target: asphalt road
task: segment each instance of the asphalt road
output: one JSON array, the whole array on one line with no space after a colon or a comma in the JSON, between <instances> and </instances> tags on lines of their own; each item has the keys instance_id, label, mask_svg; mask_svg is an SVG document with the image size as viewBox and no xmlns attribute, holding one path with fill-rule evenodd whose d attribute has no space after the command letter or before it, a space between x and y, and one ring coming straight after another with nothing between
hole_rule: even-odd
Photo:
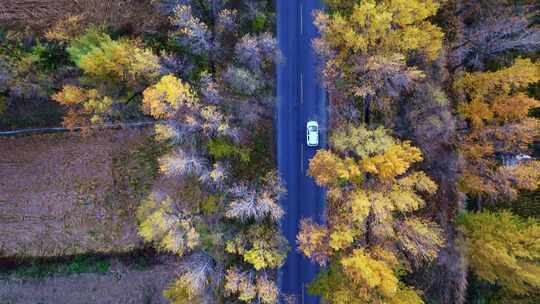
<instances>
[{"instance_id":1,"label":"asphalt road","mask_svg":"<svg viewBox=\"0 0 540 304\"><path fill-rule=\"evenodd\" d=\"M288 192L287 196L282 202L287 214L280 225L292 248L280 273L280 285L282 292L297 296L299 303L318 303L318 298L308 296L306 286L316 275L318 268L295 250L299 222L303 218L310 217L321 222L324 208L324 190L315 185L312 178L306 175L309 161L314 155L317 148L306 147L306 124L308 120L315 120L319 123L320 135L320 148L326 146L326 134L327 116L325 91L320 85L317 71L318 59L312 48L311 40L319 34L313 24L313 11L323 8L322 0L277 0L277 24L278 40L283 56L283 61L279 64L277 74L278 81L277 132L277 150L279 171L285 182Z\"/></svg>"}]
</instances>

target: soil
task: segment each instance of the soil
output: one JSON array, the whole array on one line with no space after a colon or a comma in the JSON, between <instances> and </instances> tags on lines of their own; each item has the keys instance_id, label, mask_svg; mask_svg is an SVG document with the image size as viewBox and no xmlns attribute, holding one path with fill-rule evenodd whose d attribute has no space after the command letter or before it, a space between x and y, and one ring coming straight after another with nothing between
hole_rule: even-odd
<instances>
[{"instance_id":1,"label":"soil","mask_svg":"<svg viewBox=\"0 0 540 304\"><path fill-rule=\"evenodd\" d=\"M134 149L145 145L148 135L148 130L127 129L129 130L108 130L86 137L70 133L37 135L13 138L0 138L0 233L0 257L20 256L25 257L40 257L74 255L89 252L126 252L142 246L142 239L138 236L135 213L140 197L135 197L129 183L134 178L124 175L135 174L127 170L133 161L129 156ZM118 159L128 163L118 163Z\"/></svg>"},{"instance_id":2,"label":"soil","mask_svg":"<svg viewBox=\"0 0 540 304\"><path fill-rule=\"evenodd\" d=\"M110 270L105 274L83 274L63 276L55 276L43 279L23 279L12 277L6 280L0 280L0 304L107 304L152 304L169 303L163 296L163 291L177 277L175 272L178 267L178 259L171 257L166 257L161 263L139 271L128 268L121 263L117 265L112 265Z\"/></svg>"}]
</instances>

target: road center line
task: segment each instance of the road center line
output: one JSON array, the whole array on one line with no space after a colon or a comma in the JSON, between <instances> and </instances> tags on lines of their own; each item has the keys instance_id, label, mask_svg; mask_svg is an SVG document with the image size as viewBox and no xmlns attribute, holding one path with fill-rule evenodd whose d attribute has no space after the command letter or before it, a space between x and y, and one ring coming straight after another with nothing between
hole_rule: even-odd
<instances>
[{"instance_id":1,"label":"road center line","mask_svg":"<svg viewBox=\"0 0 540 304\"><path fill-rule=\"evenodd\" d=\"M300 32L303 36L303 4L300 4Z\"/></svg>"},{"instance_id":2,"label":"road center line","mask_svg":"<svg viewBox=\"0 0 540 304\"><path fill-rule=\"evenodd\" d=\"M303 75L301 72L300 77L300 102L302 105L304 100L303 95Z\"/></svg>"},{"instance_id":3,"label":"road center line","mask_svg":"<svg viewBox=\"0 0 540 304\"><path fill-rule=\"evenodd\" d=\"M301 161L300 159L301 167L301 172L303 175L304 171L304 163L303 159L304 161L303 144L300 145L301 157Z\"/></svg>"}]
</instances>

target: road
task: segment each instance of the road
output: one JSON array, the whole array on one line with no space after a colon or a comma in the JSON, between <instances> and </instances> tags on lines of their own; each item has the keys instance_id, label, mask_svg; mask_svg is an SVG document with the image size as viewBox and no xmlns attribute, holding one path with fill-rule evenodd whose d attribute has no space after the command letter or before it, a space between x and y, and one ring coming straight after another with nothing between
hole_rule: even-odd
<instances>
[{"instance_id":1,"label":"road","mask_svg":"<svg viewBox=\"0 0 540 304\"><path fill-rule=\"evenodd\" d=\"M323 8L322 0L277 0L277 31L278 40L283 56L283 61L279 64L277 72L278 84L277 94L278 98L277 115L277 154L279 171L285 182L288 192L287 196L282 202L287 214L280 225L292 248L280 273L280 286L283 293L297 296L299 303L318 303L318 298L308 296L305 286L315 278L318 268L295 250L299 222L303 218L310 217L321 222L324 206L324 190L316 186L312 178L306 176L309 161L317 150L306 146L306 123L309 119L318 121L320 130L320 147L326 147L326 133L327 117L325 92L318 82L317 57L312 48L311 42L318 34L313 22L313 11Z\"/></svg>"}]
</instances>

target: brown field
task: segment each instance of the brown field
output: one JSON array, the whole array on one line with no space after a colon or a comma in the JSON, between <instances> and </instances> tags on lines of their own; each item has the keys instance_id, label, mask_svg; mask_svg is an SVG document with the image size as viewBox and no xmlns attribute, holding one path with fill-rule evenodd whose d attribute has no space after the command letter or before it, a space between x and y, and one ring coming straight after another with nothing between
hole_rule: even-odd
<instances>
[{"instance_id":1,"label":"brown field","mask_svg":"<svg viewBox=\"0 0 540 304\"><path fill-rule=\"evenodd\" d=\"M0 304L110 304L151 304L170 303L163 297L162 292L172 281L176 275L174 271L179 268L175 260L170 260L142 271L129 270L121 266L117 267L113 266L107 274L84 274L64 276L55 276L44 279L31 279L21 280L14 277L4 281L0 280Z\"/></svg>"},{"instance_id":2,"label":"brown field","mask_svg":"<svg viewBox=\"0 0 540 304\"><path fill-rule=\"evenodd\" d=\"M105 130L95 135L83 137L75 133L37 135L15 138L0 138L0 257L21 256L54 256L71 255L89 252L124 252L139 247L142 243L137 233L135 211L153 178L152 160L148 161L149 129Z\"/></svg>"}]
</instances>

